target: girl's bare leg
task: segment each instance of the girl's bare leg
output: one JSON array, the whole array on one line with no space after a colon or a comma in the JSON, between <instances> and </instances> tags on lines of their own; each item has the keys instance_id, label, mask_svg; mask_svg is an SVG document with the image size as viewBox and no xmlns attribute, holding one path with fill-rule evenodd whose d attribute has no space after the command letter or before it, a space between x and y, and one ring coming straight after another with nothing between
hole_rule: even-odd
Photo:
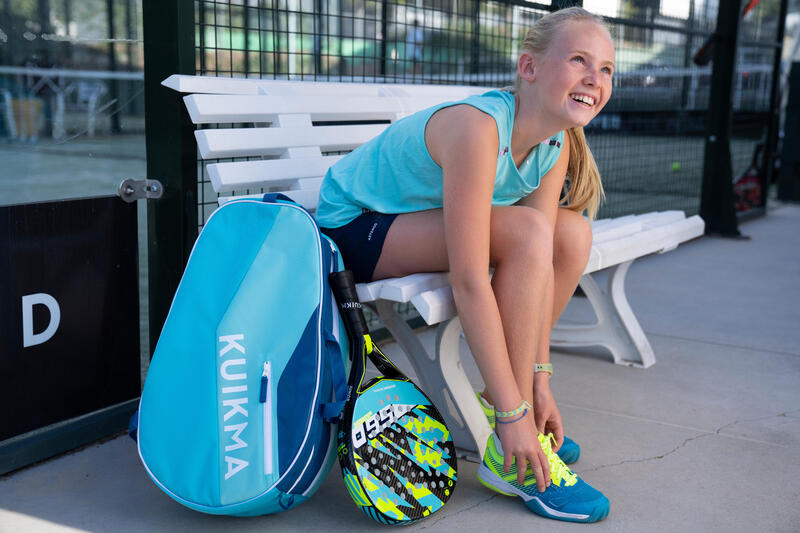
<instances>
[{"instance_id":1,"label":"girl's bare leg","mask_svg":"<svg viewBox=\"0 0 800 533\"><path fill-rule=\"evenodd\" d=\"M592 241L592 233L591 226L587 220L574 211L564 208L559 208L554 233L553 268L554 276L553 309L551 323L552 328L566 307L576 288L590 256Z\"/></svg>"},{"instance_id":2,"label":"girl's bare leg","mask_svg":"<svg viewBox=\"0 0 800 533\"><path fill-rule=\"evenodd\" d=\"M543 318L545 322L549 322L550 326L544 331L547 341L540 337L540 349L549 349L549 337L550 331L567 305L575 290L588 261L592 242L591 226L586 219L574 211L564 208L559 208L557 214L556 223L553 233L553 255L552 292L546 290L544 294L548 296L552 294L551 313L544 313ZM491 395L485 389L482 394L487 401L492 403Z\"/></svg>"}]
</instances>

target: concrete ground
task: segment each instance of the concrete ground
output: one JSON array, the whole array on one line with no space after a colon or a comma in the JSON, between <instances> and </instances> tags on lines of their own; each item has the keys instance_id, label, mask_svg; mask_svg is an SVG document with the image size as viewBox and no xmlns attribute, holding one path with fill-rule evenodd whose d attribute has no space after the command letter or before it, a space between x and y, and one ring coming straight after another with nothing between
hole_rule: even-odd
<instances>
[{"instance_id":1,"label":"concrete ground","mask_svg":"<svg viewBox=\"0 0 800 533\"><path fill-rule=\"evenodd\" d=\"M552 385L569 434L584 450L574 470L611 499L611 514L605 521L591 525L555 522L530 514L517 500L491 493L476 481L476 464L460 461L458 487L444 511L406 529L473 532L547 530L705 532L800 531L800 241L800 205L774 206L767 217L741 225L749 241L706 237L684 245L670 253L638 260L628 273L627 296L656 352L657 364L646 370L615 366L602 350L552 354L556 372ZM123 435L0 478L0 531L292 531L339 531L386 530L365 517L349 499L337 465L317 494L308 502L289 512L250 519L208 516L184 508L162 493L149 479L139 461L133 441ZM575 321L588 317L585 300L574 299L564 318ZM476 387L481 383L475 366L465 349L464 364ZM389 345L390 354L400 359L397 348Z\"/></svg>"}]
</instances>

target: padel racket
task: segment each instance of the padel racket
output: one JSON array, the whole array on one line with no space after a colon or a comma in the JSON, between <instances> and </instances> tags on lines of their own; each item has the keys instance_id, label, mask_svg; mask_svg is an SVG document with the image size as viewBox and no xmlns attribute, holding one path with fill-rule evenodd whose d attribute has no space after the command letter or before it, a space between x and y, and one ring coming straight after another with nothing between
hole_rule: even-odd
<instances>
[{"instance_id":1,"label":"padel racket","mask_svg":"<svg viewBox=\"0 0 800 533\"><path fill-rule=\"evenodd\" d=\"M352 271L346 270L330 274L329 280L349 336L352 365L348 382L348 395L338 427L338 455L347 489L358 507L376 521L386 524L407 524L426 517L442 508L455 489L457 463L454 443L441 415L429 398L372 343L356 290ZM365 369L367 355L382 375L365 382Z\"/></svg>"}]
</instances>

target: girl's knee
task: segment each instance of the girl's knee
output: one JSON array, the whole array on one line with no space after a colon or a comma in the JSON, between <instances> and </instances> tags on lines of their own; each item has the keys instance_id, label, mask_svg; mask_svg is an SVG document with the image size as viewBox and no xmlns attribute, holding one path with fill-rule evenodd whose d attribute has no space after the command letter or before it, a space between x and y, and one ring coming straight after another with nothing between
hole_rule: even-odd
<instances>
[{"instance_id":1,"label":"girl's knee","mask_svg":"<svg viewBox=\"0 0 800 533\"><path fill-rule=\"evenodd\" d=\"M565 208L559 208L554 231L553 258L555 264L563 265L574 264L582 270L585 266L591 252L592 240L592 231L590 223L580 214Z\"/></svg>"},{"instance_id":2,"label":"girl's knee","mask_svg":"<svg viewBox=\"0 0 800 533\"><path fill-rule=\"evenodd\" d=\"M492 219L493 251L492 255L494 261L512 260L522 260L529 264L540 262L544 264L552 261L553 243L553 229L545 215L536 209L524 207L515 207L505 212L503 216Z\"/></svg>"}]
</instances>

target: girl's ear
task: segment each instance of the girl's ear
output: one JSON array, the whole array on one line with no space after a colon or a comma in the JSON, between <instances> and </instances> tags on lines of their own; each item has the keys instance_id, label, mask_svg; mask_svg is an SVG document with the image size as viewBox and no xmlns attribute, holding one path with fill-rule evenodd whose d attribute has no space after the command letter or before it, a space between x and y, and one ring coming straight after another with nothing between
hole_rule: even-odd
<instances>
[{"instance_id":1,"label":"girl's ear","mask_svg":"<svg viewBox=\"0 0 800 533\"><path fill-rule=\"evenodd\" d=\"M528 52L523 51L518 59L517 70L518 75L524 80L530 83L534 81L536 76L536 60L534 56Z\"/></svg>"}]
</instances>

